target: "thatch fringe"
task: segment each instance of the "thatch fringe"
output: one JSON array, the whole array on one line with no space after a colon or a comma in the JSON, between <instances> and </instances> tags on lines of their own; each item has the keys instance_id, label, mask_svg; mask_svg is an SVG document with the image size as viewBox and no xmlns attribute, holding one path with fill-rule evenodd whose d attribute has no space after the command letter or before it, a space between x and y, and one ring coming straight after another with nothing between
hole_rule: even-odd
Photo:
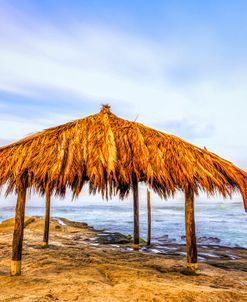
<instances>
[{"instance_id":1,"label":"thatch fringe","mask_svg":"<svg viewBox=\"0 0 247 302\"><path fill-rule=\"evenodd\" d=\"M192 188L196 195L200 190L212 195L218 192L225 197L230 196L236 191L241 192L247 211L247 173L231 163L208 151L195 146L175 136L163 133L136 122L131 122L120 118L110 112L109 106L105 105L99 113L88 117L45 130L41 132L27 137L13 144L0 148L0 187L7 183L7 194L18 188L21 184L23 175L27 177L28 187L33 189L39 193L44 194L48 185L51 192L61 196L65 195L67 187L71 188L74 196L78 196L84 184L88 182L90 193L100 192L107 197L118 193L122 199L128 194L133 182L133 175L139 182L143 181L161 197L173 196L177 190L185 192L188 188Z\"/></svg>"}]
</instances>

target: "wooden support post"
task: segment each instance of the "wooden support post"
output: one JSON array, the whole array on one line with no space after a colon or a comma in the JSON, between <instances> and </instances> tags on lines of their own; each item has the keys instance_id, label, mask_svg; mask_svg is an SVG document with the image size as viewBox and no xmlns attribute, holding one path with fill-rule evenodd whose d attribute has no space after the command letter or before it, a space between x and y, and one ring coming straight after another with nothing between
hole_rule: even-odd
<instances>
[{"instance_id":1,"label":"wooden support post","mask_svg":"<svg viewBox=\"0 0 247 302\"><path fill-rule=\"evenodd\" d=\"M139 250L139 204L138 187L138 183L136 179L136 177L134 177L133 186L133 201L134 219L134 226L133 243L133 249Z\"/></svg>"},{"instance_id":2,"label":"wooden support post","mask_svg":"<svg viewBox=\"0 0 247 302\"><path fill-rule=\"evenodd\" d=\"M147 203L148 219L148 225L147 240L147 246L150 246L151 242L151 200L150 195L151 195L149 190L147 188Z\"/></svg>"},{"instance_id":3,"label":"wooden support post","mask_svg":"<svg viewBox=\"0 0 247 302\"><path fill-rule=\"evenodd\" d=\"M191 187L185 193L185 220L186 234L187 254L187 268L192 271L196 271L196 270L198 266L197 261L197 251L196 236L195 229L194 208L194 193Z\"/></svg>"},{"instance_id":4,"label":"wooden support post","mask_svg":"<svg viewBox=\"0 0 247 302\"><path fill-rule=\"evenodd\" d=\"M48 187L46 189L46 202L45 219L45 223L43 239L42 246L43 248L47 248L48 247L49 239L49 235L50 217L50 191Z\"/></svg>"},{"instance_id":5,"label":"wooden support post","mask_svg":"<svg viewBox=\"0 0 247 302\"><path fill-rule=\"evenodd\" d=\"M11 272L11 276L16 276L21 275L21 270L22 250L23 240L24 224L25 214L26 192L26 187L24 186L21 188L19 188L17 194L18 194L17 199L16 209L15 222L13 237L12 250Z\"/></svg>"}]
</instances>

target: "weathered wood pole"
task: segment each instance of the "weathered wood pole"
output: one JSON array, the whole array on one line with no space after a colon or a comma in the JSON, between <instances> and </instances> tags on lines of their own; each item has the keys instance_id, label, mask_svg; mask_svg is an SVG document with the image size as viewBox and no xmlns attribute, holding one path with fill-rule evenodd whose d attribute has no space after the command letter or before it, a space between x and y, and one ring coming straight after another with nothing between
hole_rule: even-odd
<instances>
[{"instance_id":1,"label":"weathered wood pole","mask_svg":"<svg viewBox=\"0 0 247 302\"><path fill-rule=\"evenodd\" d=\"M197 251L196 236L195 229L194 208L194 193L191 187L185 193L185 220L186 234L187 254L187 268L192 271L196 271L196 270L198 266L197 261Z\"/></svg>"},{"instance_id":2,"label":"weathered wood pole","mask_svg":"<svg viewBox=\"0 0 247 302\"><path fill-rule=\"evenodd\" d=\"M133 201L134 219L134 226L133 243L133 249L139 249L139 204L138 187L138 183L135 175L133 178Z\"/></svg>"},{"instance_id":3,"label":"weathered wood pole","mask_svg":"<svg viewBox=\"0 0 247 302\"><path fill-rule=\"evenodd\" d=\"M147 246L150 246L151 242L151 194L149 190L147 190L147 203L148 219L148 225L147 240Z\"/></svg>"},{"instance_id":4,"label":"weathered wood pole","mask_svg":"<svg viewBox=\"0 0 247 302\"><path fill-rule=\"evenodd\" d=\"M23 240L24 224L25 212L26 194L26 190L27 190L25 185L21 186L23 187L18 188L17 193L18 194L17 199L16 210L15 219L15 223L13 236L12 251L11 272L11 276L16 276L21 275L21 270L22 250Z\"/></svg>"},{"instance_id":5,"label":"weathered wood pole","mask_svg":"<svg viewBox=\"0 0 247 302\"><path fill-rule=\"evenodd\" d=\"M44 232L42 246L43 248L47 248L49 243L49 235L50 217L50 191L48 187L46 189L46 202L45 217L45 221Z\"/></svg>"}]
</instances>

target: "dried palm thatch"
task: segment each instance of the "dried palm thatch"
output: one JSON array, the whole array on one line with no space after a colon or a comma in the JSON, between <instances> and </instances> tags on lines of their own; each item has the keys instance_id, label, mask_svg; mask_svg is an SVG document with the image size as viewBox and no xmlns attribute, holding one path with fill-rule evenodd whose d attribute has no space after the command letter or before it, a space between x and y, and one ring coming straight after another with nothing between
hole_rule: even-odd
<instances>
[{"instance_id":1,"label":"dried palm thatch","mask_svg":"<svg viewBox=\"0 0 247 302\"><path fill-rule=\"evenodd\" d=\"M0 148L0 187L7 183L7 194L19 188L25 178L28 187L43 195L47 186L52 193L64 196L67 187L71 188L74 196L78 196L84 184L89 183L90 193L101 192L105 196L119 193L120 197L124 198L129 193L134 181L144 182L162 197L173 196L176 190L185 191L191 188L197 195L200 190L210 194L221 193L224 197L231 196L236 191L240 191L247 211L247 173L231 163L208 151L195 146L175 136L163 133L136 122L132 122L122 119L111 113L109 105L104 105L99 113L29 136L13 144Z\"/></svg>"}]
</instances>

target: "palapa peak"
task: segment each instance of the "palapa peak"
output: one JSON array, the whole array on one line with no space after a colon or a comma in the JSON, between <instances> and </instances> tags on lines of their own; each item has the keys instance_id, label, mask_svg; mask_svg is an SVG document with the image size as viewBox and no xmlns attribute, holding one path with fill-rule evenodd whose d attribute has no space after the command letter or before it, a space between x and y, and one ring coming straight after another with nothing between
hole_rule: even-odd
<instances>
[{"instance_id":1,"label":"palapa peak","mask_svg":"<svg viewBox=\"0 0 247 302\"><path fill-rule=\"evenodd\" d=\"M151 128L141 124L123 119L111 113L109 104L103 104L99 113L55 127L47 129L39 133L27 137L13 144L0 148L0 188L7 183L7 193L18 190L23 184L23 177L27 178L27 186L42 194L46 193L45 189L48 185L51 192L61 196L65 195L66 189L70 188L75 196L79 195L84 185L88 182L91 193L101 192L103 196L119 193L120 197L125 197L133 186L134 182L144 182L160 196L166 198L174 195L176 191L186 192L190 187L196 195L201 190L212 196L218 192L225 197L230 196L237 191L241 192L247 210L247 173L236 166L204 148L200 148L187 142L180 138Z\"/></svg>"},{"instance_id":2,"label":"palapa peak","mask_svg":"<svg viewBox=\"0 0 247 302\"><path fill-rule=\"evenodd\" d=\"M101 107L101 111L99 112L104 113L110 113L111 112L110 108L111 110L111 106L108 104L103 104Z\"/></svg>"}]
</instances>

